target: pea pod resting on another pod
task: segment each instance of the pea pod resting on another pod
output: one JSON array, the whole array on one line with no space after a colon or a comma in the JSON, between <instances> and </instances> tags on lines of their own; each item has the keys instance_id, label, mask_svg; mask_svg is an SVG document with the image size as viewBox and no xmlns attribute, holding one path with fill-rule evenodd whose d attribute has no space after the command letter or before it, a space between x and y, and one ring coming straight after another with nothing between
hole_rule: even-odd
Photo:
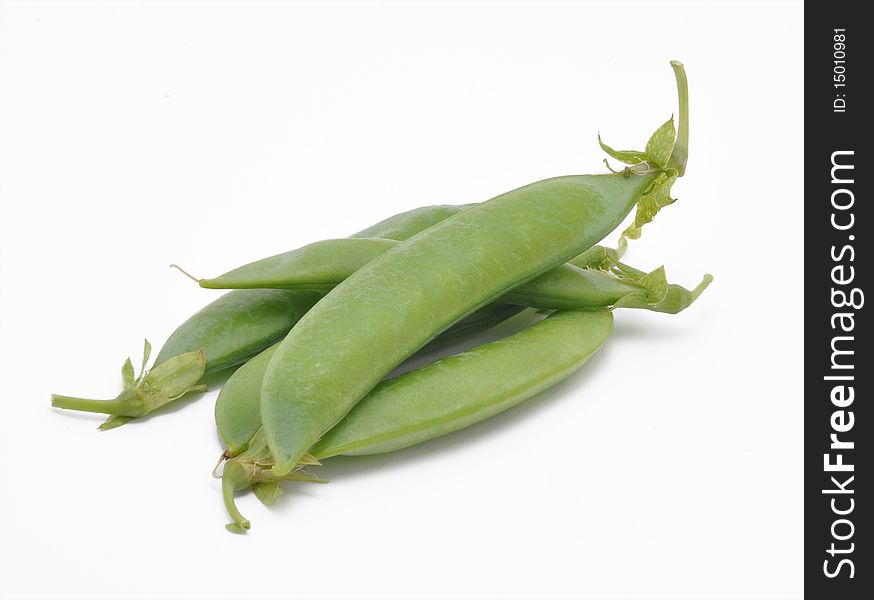
<instances>
[{"instance_id":1,"label":"pea pod resting on another pod","mask_svg":"<svg viewBox=\"0 0 874 600\"><path fill-rule=\"evenodd\" d=\"M260 429L244 453L226 463L222 477L225 504L234 521L226 526L231 531L240 533L250 529L250 523L238 511L233 500L233 493L251 486L259 499L268 505L279 495L281 480L319 481L299 467L342 454L365 455L392 451L436 438L469 426L510 408L563 380L586 362L604 343L612 329L612 312L602 311L560 311L516 334L440 360L382 383L369 392L341 421L304 454L302 463L281 477L272 472L273 460Z\"/></svg>"},{"instance_id":2,"label":"pea pod resting on another pod","mask_svg":"<svg viewBox=\"0 0 874 600\"><path fill-rule=\"evenodd\" d=\"M430 228L382 254L338 285L299 321L277 348L266 369L261 394L261 413L266 440L275 462L273 472L280 477L292 471L306 451L328 430L339 422L386 374L452 324L518 286L580 254L614 230L634 206L638 207L634 224L625 232L632 238L659 208L671 202L669 190L685 160L686 139L677 144L672 118L655 132L635 165L615 174L563 176L536 182L470 208ZM682 66L676 63L682 123L687 102L681 84ZM672 153L675 146L685 151L681 162Z\"/></svg>"},{"instance_id":3,"label":"pea pod resting on another pod","mask_svg":"<svg viewBox=\"0 0 874 600\"><path fill-rule=\"evenodd\" d=\"M291 291L262 289L256 290L236 290L224 295L197 312L174 331L160 351L151 370L146 371L151 345L146 341L140 375L135 377L131 360L127 359L122 368L124 390L113 400L96 400L52 394L52 405L58 408L107 414L111 415L98 429L107 430L125 424L132 418L141 417L188 393L206 391L199 383L204 375L239 365L281 339L293 326L321 297L322 293L299 289ZM465 206L434 205L422 207L394 215L352 236L372 235L401 241L463 210ZM473 323L507 313L506 309L495 309L494 313L473 318Z\"/></svg>"},{"instance_id":4,"label":"pea pod resting on another pod","mask_svg":"<svg viewBox=\"0 0 874 600\"><path fill-rule=\"evenodd\" d=\"M648 274L619 262L616 251L598 246L574 260L585 268L574 266L570 272L578 271L583 275L576 284L568 278L564 285L550 287L547 279L541 286L530 286L530 294L524 299L528 306L542 308L587 309L619 307L638 308L674 314L686 309L709 284L713 277L707 275L699 286L691 291L677 285L667 283L664 271L661 267ZM215 409L216 424L220 435L226 446L226 456L233 457L246 450L252 437L262 425L260 410L260 394L265 371L278 345L269 348L246 363L227 380L218 397ZM496 315L497 319L483 319L481 313L487 309L502 306L499 302L490 305L447 330L439 339L452 338L451 334L480 329L493 325L503 315ZM480 319L470 322L478 314Z\"/></svg>"},{"instance_id":5,"label":"pea pod resting on another pod","mask_svg":"<svg viewBox=\"0 0 874 600\"><path fill-rule=\"evenodd\" d=\"M202 287L215 289L262 288L327 292L375 258L402 243L394 240L366 238L352 238L320 241L290 252L260 260L238 268L218 277L198 281ZM496 302L538 308L555 309L611 306L621 298L636 291L644 293L647 286L640 283L646 274L619 262L616 251L599 248L599 263L593 263L594 254L585 253L507 292ZM669 307L646 301L640 307L663 312ZM613 276L607 275L604 271L612 271Z\"/></svg>"}]
</instances>

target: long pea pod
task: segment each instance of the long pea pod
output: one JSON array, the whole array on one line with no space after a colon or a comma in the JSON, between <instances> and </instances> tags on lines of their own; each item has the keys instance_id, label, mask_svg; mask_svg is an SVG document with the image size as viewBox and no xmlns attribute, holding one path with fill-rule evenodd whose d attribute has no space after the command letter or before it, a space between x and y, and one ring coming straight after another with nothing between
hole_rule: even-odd
<instances>
[{"instance_id":1,"label":"long pea pod","mask_svg":"<svg viewBox=\"0 0 874 600\"><path fill-rule=\"evenodd\" d=\"M386 239L359 238L349 239L325 240L279 255L263 259L238 268L216 278L199 280L200 286L207 288L265 288L272 289L328 291L378 256L402 243ZM616 252L600 247L601 251L585 253L507 292L497 302L538 308L555 309L611 306L620 299L634 292L647 292L647 286L641 282L646 274L619 262ZM663 312L663 305L650 302L644 297L637 307ZM616 276L605 275L605 271L612 271Z\"/></svg>"},{"instance_id":2,"label":"long pea pod","mask_svg":"<svg viewBox=\"0 0 874 600\"><path fill-rule=\"evenodd\" d=\"M508 409L560 382L582 366L604 343L613 328L612 312L601 311L560 311L516 334L440 360L382 383L369 392L340 422L311 447L294 469L280 476L271 468L274 462L262 430L258 430L244 452L226 463L222 477L225 504L233 520L226 528L240 534L250 528L250 523L239 512L234 503L234 492L251 487L265 504L270 504L279 493L281 480L320 481L302 468L338 454L364 455L388 452L430 440L467 427ZM241 369L238 374L248 367L256 358Z\"/></svg>"},{"instance_id":3,"label":"long pea pod","mask_svg":"<svg viewBox=\"0 0 874 600\"><path fill-rule=\"evenodd\" d=\"M671 202L669 191L679 172L669 165L675 141L673 118L653 133L639 163L613 174L564 176L532 183L470 208L430 228L372 260L337 286L300 320L276 350L266 370L261 393L261 413L266 440L275 461L273 472L280 477L292 471L305 452L328 430L340 421L387 373L453 323L518 286L581 253L609 234L636 205L638 210L628 234L629 238L663 206ZM438 290L439 302L433 301Z\"/></svg>"}]
</instances>

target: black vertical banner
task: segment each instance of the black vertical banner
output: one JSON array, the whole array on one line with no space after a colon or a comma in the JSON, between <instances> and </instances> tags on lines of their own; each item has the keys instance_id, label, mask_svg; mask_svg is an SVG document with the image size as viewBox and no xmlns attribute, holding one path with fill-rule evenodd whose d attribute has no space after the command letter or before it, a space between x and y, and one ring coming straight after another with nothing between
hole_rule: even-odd
<instances>
[{"instance_id":1,"label":"black vertical banner","mask_svg":"<svg viewBox=\"0 0 874 600\"><path fill-rule=\"evenodd\" d=\"M871 31L862 13L863 3L811 2L805 3L805 157L804 161L805 261L804 305L805 315L805 493L804 569L806 598L841 599L870 598L874 576L874 554L871 550L872 479L871 446L874 442L871 409L874 366L871 356L872 326L866 293L871 292L871 253L872 221L870 116L872 105L869 62L874 50Z\"/></svg>"}]
</instances>

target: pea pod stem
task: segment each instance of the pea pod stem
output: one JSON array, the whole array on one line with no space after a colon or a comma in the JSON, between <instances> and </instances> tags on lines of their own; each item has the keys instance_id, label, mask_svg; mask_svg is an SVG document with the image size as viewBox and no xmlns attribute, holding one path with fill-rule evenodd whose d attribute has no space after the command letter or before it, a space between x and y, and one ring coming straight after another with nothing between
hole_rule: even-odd
<instances>
[{"instance_id":1,"label":"pea pod stem","mask_svg":"<svg viewBox=\"0 0 874 600\"><path fill-rule=\"evenodd\" d=\"M81 398L56 394L52 394L51 401L53 407L70 410L117 415L124 415L139 411L138 407L143 401L135 389L125 389L114 399L108 399L102 400Z\"/></svg>"},{"instance_id":2,"label":"pea pod stem","mask_svg":"<svg viewBox=\"0 0 874 600\"><path fill-rule=\"evenodd\" d=\"M242 466L237 461L229 461L225 465L222 477L222 493L224 502L226 509L234 522L226 524L226 529L234 533L243 533L250 529L250 522L241 514L234 501L234 495L236 491L247 488L250 484L250 480Z\"/></svg>"},{"instance_id":3,"label":"pea pod stem","mask_svg":"<svg viewBox=\"0 0 874 600\"><path fill-rule=\"evenodd\" d=\"M271 470L272 460L262 432L259 431L253 438L249 448L240 456L228 459L224 464L223 471L221 476L223 501L232 521L226 525L226 529L234 533L244 533L250 529L250 523L240 512L235 502L235 493L252 488L265 505L271 503L280 492L279 481L290 480L317 483L324 481L303 470L305 466L321 464L312 455L305 454L295 470L282 477L275 477ZM275 492L268 499L258 493L258 486L275 486ZM226 458L227 452L221 458Z\"/></svg>"},{"instance_id":4,"label":"pea pod stem","mask_svg":"<svg viewBox=\"0 0 874 600\"><path fill-rule=\"evenodd\" d=\"M679 100L678 127L674 146L669 161L669 166L677 170L679 177L684 175L688 158L689 130L689 109L688 82L683 63L675 60L670 63L674 70Z\"/></svg>"},{"instance_id":5,"label":"pea pod stem","mask_svg":"<svg viewBox=\"0 0 874 600\"><path fill-rule=\"evenodd\" d=\"M204 373L206 361L203 351L182 353L149 370L145 370L151 346L146 340L143 364L139 377L135 378L130 359L126 360L122 368L124 388L115 399L99 400L52 394L52 406L64 409L107 414L111 416L99 429L106 430L124 424L129 418L141 417L186 394L206 391L206 387L198 383Z\"/></svg>"}]
</instances>

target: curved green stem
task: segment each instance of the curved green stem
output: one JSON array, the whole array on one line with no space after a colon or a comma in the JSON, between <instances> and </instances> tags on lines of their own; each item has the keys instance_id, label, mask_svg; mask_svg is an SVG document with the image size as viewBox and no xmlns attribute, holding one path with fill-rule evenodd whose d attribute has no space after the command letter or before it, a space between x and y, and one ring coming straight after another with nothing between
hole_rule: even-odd
<instances>
[{"instance_id":1,"label":"curved green stem","mask_svg":"<svg viewBox=\"0 0 874 600\"><path fill-rule=\"evenodd\" d=\"M222 493L224 502L226 509L233 520L233 522L226 524L226 529L234 533L244 533L250 529L250 523L240 512L235 503L234 494L237 490L246 488L250 486L251 482L246 472L240 464L235 461L228 461L225 465L222 477Z\"/></svg>"},{"instance_id":2,"label":"curved green stem","mask_svg":"<svg viewBox=\"0 0 874 600\"><path fill-rule=\"evenodd\" d=\"M700 284L690 291L681 286L672 284L668 286L667 292L665 296L661 301L650 306L650 310L672 314L676 314L688 308L701 294L710 284L713 280L713 275L706 274Z\"/></svg>"},{"instance_id":3,"label":"curved green stem","mask_svg":"<svg viewBox=\"0 0 874 600\"><path fill-rule=\"evenodd\" d=\"M679 177L684 175L688 157L689 127L689 112L688 83L683 63L675 60L670 62L676 78L679 101L678 128L675 143L669 160L668 165L677 170Z\"/></svg>"},{"instance_id":4,"label":"curved green stem","mask_svg":"<svg viewBox=\"0 0 874 600\"><path fill-rule=\"evenodd\" d=\"M234 533L244 533L250 529L250 523L237 509L234 498L234 493L251 488L262 503L271 504L281 492L280 481L289 480L318 483L324 483L321 479L303 470L304 466L321 464L312 456L306 453L296 469L284 477L274 477L271 470L273 460L262 431L260 428L252 438L248 447L245 451L233 458L229 458L224 464L222 476L222 490L225 507L234 522L226 524L226 529ZM226 451L221 457L225 458L230 454Z\"/></svg>"}]
</instances>

